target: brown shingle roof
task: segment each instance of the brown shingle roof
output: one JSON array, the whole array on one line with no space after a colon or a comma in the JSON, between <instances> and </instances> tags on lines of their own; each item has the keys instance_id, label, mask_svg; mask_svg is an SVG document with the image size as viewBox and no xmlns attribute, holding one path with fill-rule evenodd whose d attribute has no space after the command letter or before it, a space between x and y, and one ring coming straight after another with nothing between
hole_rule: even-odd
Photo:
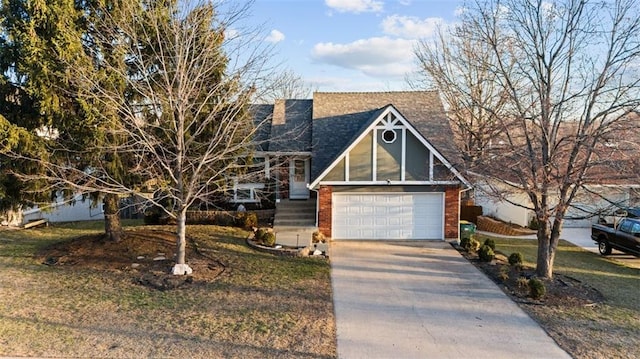
<instances>
[{"instance_id":1,"label":"brown shingle roof","mask_svg":"<svg viewBox=\"0 0 640 359\"><path fill-rule=\"evenodd\" d=\"M451 163L455 165L459 163L459 154L453 142L453 133L443 107L441 100L437 91L400 91L396 92L347 92L343 93L325 92L314 92L313 107L314 133L316 125L316 121L329 118L333 118L348 114L364 113L379 109L391 103L420 133L426 139ZM318 143L314 135L314 146Z\"/></svg>"}]
</instances>

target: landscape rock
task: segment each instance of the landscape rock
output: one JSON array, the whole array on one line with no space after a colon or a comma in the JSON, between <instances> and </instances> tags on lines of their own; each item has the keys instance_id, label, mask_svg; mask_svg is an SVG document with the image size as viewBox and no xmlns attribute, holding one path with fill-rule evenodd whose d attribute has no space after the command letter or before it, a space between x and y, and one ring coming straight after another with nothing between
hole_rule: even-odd
<instances>
[{"instance_id":1,"label":"landscape rock","mask_svg":"<svg viewBox=\"0 0 640 359\"><path fill-rule=\"evenodd\" d=\"M175 264L173 268L171 273L174 275L189 275L193 273L193 271L191 267L187 264Z\"/></svg>"}]
</instances>

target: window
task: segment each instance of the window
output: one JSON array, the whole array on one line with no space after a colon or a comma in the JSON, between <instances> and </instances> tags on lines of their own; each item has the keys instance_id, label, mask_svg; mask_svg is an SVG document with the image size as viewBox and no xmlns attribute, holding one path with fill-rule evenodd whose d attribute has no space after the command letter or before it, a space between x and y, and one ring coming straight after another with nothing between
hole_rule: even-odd
<instances>
[{"instance_id":1,"label":"window","mask_svg":"<svg viewBox=\"0 0 640 359\"><path fill-rule=\"evenodd\" d=\"M241 183L235 185L233 198L231 202L238 203L260 203L260 197L258 194L259 190L264 189L264 184L250 183L239 184Z\"/></svg>"},{"instance_id":2,"label":"window","mask_svg":"<svg viewBox=\"0 0 640 359\"><path fill-rule=\"evenodd\" d=\"M632 226L633 224L632 222L624 219L620 225L619 231L620 230L627 233L631 233Z\"/></svg>"}]
</instances>

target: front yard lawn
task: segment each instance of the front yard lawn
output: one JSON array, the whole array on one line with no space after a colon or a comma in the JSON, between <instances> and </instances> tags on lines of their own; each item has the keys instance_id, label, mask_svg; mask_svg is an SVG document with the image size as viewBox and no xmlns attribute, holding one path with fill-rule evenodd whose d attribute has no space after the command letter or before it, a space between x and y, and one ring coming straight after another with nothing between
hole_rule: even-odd
<instances>
[{"instance_id":1,"label":"front yard lawn","mask_svg":"<svg viewBox=\"0 0 640 359\"><path fill-rule=\"evenodd\" d=\"M62 225L38 229L0 231L0 356L77 357L122 358L126 357L245 358L334 358L336 354L335 322L331 297L330 266L326 259L278 257L252 250L245 245L246 232L230 228L211 226L188 226L188 236L191 240L187 260L195 269L192 279L175 287L159 288L149 284L149 278L163 278L152 273L159 266L171 266L172 244L166 231L172 231L173 227L130 226L122 244L102 246L98 238L101 222ZM166 262L158 258L163 255L167 257ZM141 241L146 236L151 240Z\"/></svg>"}]
</instances>

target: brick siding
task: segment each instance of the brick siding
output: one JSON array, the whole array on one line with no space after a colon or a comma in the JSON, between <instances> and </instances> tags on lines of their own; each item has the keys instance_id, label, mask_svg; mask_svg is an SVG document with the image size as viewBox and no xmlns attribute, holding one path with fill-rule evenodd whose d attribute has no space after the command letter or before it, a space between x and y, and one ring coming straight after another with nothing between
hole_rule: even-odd
<instances>
[{"instance_id":1,"label":"brick siding","mask_svg":"<svg viewBox=\"0 0 640 359\"><path fill-rule=\"evenodd\" d=\"M318 193L319 198L318 203L318 227L319 231L325 235L326 237L331 238L332 234L332 186L320 186Z\"/></svg>"},{"instance_id":2,"label":"brick siding","mask_svg":"<svg viewBox=\"0 0 640 359\"><path fill-rule=\"evenodd\" d=\"M445 224L444 232L447 239L453 239L458 238L459 226L459 187L447 187L445 191L445 216L444 220Z\"/></svg>"}]
</instances>

